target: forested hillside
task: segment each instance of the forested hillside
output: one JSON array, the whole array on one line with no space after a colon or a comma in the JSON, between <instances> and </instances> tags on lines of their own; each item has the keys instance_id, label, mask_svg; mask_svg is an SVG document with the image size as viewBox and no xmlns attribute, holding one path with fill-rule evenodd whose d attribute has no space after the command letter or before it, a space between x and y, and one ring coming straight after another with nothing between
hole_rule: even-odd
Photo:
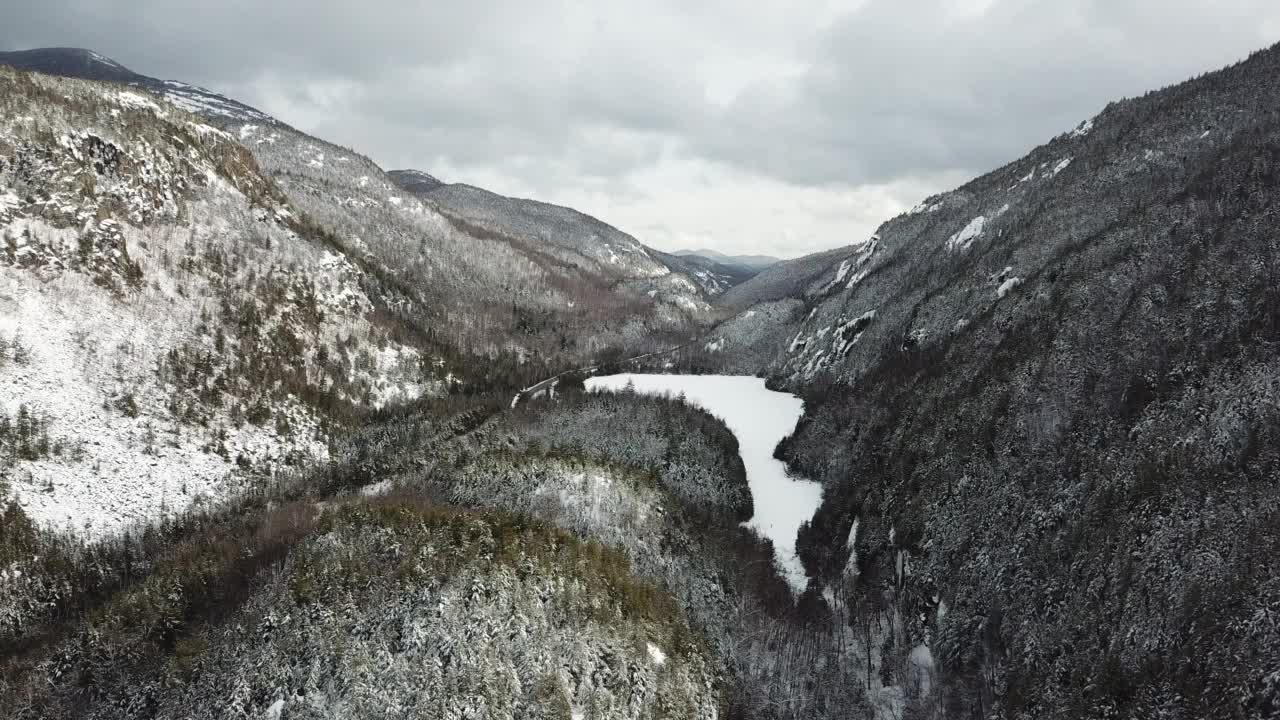
<instances>
[{"instance_id":1,"label":"forested hillside","mask_svg":"<svg viewBox=\"0 0 1280 720\"><path fill-rule=\"evenodd\" d=\"M324 456L333 431L382 406L442 391L450 382L444 356L388 313L383 282L316 233L234 138L173 107L134 90L0 69L0 480L37 521L89 536L210 500L253 475Z\"/></svg>"},{"instance_id":2,"label":"forested hillside","mask_svg":"<svg viewBox=\"0 0 1280 720\"><path fill-rule=\"evenodd\" d=\"M892 219L861 243L749 272L710 260L662 254L594 217L405 171L388 174L358 152L326 143L207 90L141 76L91 52L54 49L0 59L100 83L0 68L0 713L13 718L645 718L1141 718L1280 718L1280 105L1280 46L1186 83L1116 103L1025 156ZM721 420L676 398L585 393L580 367L609 371L634 354L677 346L627 363L692 372L758 373L806 400L802 421L774 450L796 473L823 483L823 504L796 543L810 586L796 594L775 568L775 548L744 526L755 510L737 438Z\"/></svg>"},{"instance_id":3,"label":"forested hillside","mask_svg":"<svg viewBox=\"0 0 1280 720\"><path fill-rule=\"evenodd\" d=\"M441 717L772 717L864 706L837 647L802 621L764 543L739 525L752 510L735 439L719 421L672 400L567 396L506 411L512 387L572 358L612 356L685 337L695 316L711 317L705 290L652 258L639 275L623 267L594 290L557 253L441 213L398 189L367 159L268 122L214 126L142 90L0 69L5 88L0 153L6 259L0 378L10 390L0 432L0 705L15 717L330 717L429 710ZM529 315L531 306L561 300L582 314Z\"/></svg>"},{"instance_id":4,"label":"forested hillside","mask_svg":"<svg viewBox=\"0 0 1280 720\"><path fill-rule=\"evenodd\" d=\"M999 717L1274 717L1280 710L1280 484L1280 389L1276 350L1280 337L1280 237L1275 230L1280 192L1279 49L1272 48L1230 68L1139 98L1111 104L1096 117L1020 159L889 222L792 297L781 343L760 358L776 384L802 392L808 409L795 434L777 449L795 469L826 484L825 503L801 541L805 563L826 588L840 588L854 602L903 620L906 641L891 648L900 654L926 642L939 666L947 715ZM732 349L736 332L732 323L717 331ZM748 297L765 275L733 291Z\"/></svg>"},{"instance_id":5,"label":"forested hillside","mask_svg":"<svg viewBox=\"0 0 1280 720\"><path fill-rule=\"evenodd\" d=\"M711 320L711 310L691 279L647 257L634 239L625 253L597 235L579 236L577 215L572 213L550 235L528 234L508 226L503 204L496 207L497 219L461 214L428 199L424 200L402 189L368 158L287 129L250 124L234 131L286 193L335 242L384 271L405 294L404 315L428 326L432 338L500 366L534 364L545 377L551 369L581 364L607 349L632 354L673 344ZM638 264L622 262L627 252L639 256ZM580 250L566 250L564 243L580 244ZM530 367L521 374L538 377Z\"/></svg>"},{"instance_id":6,"label":"forested hillside","mask_svg":"<svg viewBox=\"0 0 1280 720\"><path fill-rule=\"evenodd\" d=\"M94 52L67 47L0 54L0 63L46 73L125 84L194 113L241 143L309 224L308 230L376 276L385 307L398 324L412 326L425 342L484 359L488 372L475 379L480 385L518 383L547 376L552 368L581 365L605 349L630 354L669 346L701 330L715 318L707 301L724 280L697 276L698 269L676 258L668 264L656 259L638 241L601 222L570 209L498 196L470 186L446 185L417 170L387 173L358 152L308 136L261 112L200 87L138 74ZM430 188L440 191L440 198L423 200Z\"/></svg>"},{"instance_id":7,"label":"forested hillside","mask_svg":"<svg viewBox=\"0 0 1280 720\"><path fill-rule=\"evenodd\" d=\"M354 431L335 444L331 463L280 476L204 509L193 509L146 531L87 546L31 525L13 505L0 526L0 608L0 700L15 718L271 715L283 717L420 716L424 709L441 718L494 717L706 718L859 717L872 711L863 691L867 671L862 658L796 611L789 588L774 570L771 547L738 524L752 511L735 439L718 420L671 399L566 393L555 403L531 403L508 411L503 397L426 400Z\"/></svg>"}]
</instances>

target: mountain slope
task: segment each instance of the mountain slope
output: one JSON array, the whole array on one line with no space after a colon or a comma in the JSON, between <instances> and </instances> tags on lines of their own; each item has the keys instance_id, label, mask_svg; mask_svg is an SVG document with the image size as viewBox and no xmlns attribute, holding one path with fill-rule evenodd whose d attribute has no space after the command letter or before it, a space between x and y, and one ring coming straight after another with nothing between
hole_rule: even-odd
<instances>
[{"instance_id":1,"label":"mountain slope","mask_svg":"<svg viewBox=\"0 0 1280 720\"><path fill-rule=\"evenodd\" d=\"M674 270L693 278L701 285L708 295L714 298L722 295L729 290L749 280L758 273L759 269L747 265L690 254L682 255L653 251L657 257Z\"/></svg>"},{"instance_id":2,"label":"mountain slope","mask_svg":"<svg viewBox=\"0 0 1280 720\"><path fill-rule=\"evenodd\" d=\"M268 123L277 124L276 120L254 108L206 89L171 80L161 80L136 73L114 61L90 50L75 48L42 48L22 51L0 52L0 64L25 70L66 77L117 83L144 89L187 111L215 121Z\"/></svg>"},{"instance_id":3,"label":"mountain slope","mask_svg":"<svg viewBox=\"0 0 1280 720\"><path fill-rule=\"evenodd\" d=\"M631 237L596 219L568 208L535 201L505 197L476 187L463 184L441 185L429 192L427 198L442 209L490 231L505 233L523 240L537 242L566 260L590 266L597 272L617 281L640 280L663 277L670 274L670 268L653 258L649 250Z\"/></svg>"},{"instance_id":4,"label":"mountain slope","mask_svg":"<svg viewBox=\"0 0 1280 720\"><path fill-rule=\"evenodd\" d=\"M233 130L284 190L334 241L385 269L413 299L414 321L428 328L432 335L467 352L509 359L493 365L508 363L523 376L546 376L548 369L581 364L609 347L625 351L655 349L700 327L710 317L710 308L691 281L644 257L632 264L608 262L597 248L576 253L546 238L506 233L502 227L469 220L403 190L368 158L290 130L247 124Z\"/></svg>"},{"instance_id":5,"label":"mountain slope","mask_svg":"<svg viewBox=\"0 0 1280 720\"><path fill-rule=\"evenodd\" d=\"M9 60L57 72L114 78L145 87L201 115L243 144L309 222L309 229L378 277L379 304L400 323L433 343L486 359L471 366L476 384L519 383L545 377L552 368L583 364L607 349L632 354L674 345L709 322L712 314L703 289L686 276L646 256L640 244L594 219L577 228L581 215L567 209L536 213L560 223L556 236L581 245L587 232L614 238L597 249L573 250L542 236L505 231L502 225L473 220L399 189L394 178L359 153L300 133L271 118L191 86L146 78L86 50L50 49L9 55ZM422 173L401 173L399 180L419 189L435 180ZM604 247L615 248L616 263L607 258Z\"/></svg>"},{"instance_id":6,"label":"mountain slope","mask_svg":"<svg viewBox=\"0 0 1280 720\"><path fill-rule=\"evenodd\" d=\"M415 170L393 170L387 172L388 177L392 179L400 188L412 194L420 196L446 184L427 173Z\"/></svg>"},{"instance_id":7,"label":"mountain slope","mask_svg":"<svg viewBox=\"0 0 1280 720\"><path fill-rule=\"evenodd\" d=\"M780 261L764 268L750 280L735 287L717 299L717 305L733 308L745 308L758 303L803 296L816 278L836 263L853 255L855 251L855 245L821 252L795 259Z\"/></svg>"},{"instance_id":8,"label":"mountain slope","mask_svg":"<svg viewBox=\"0 0 1280 720\"><path fill-rule=\"evenodd\" d=\"M376 408L441 390L446 369L436 365L431 351L392 322L379 321L381 281L306 229L299 213L234 138L141 90L0 69L0 481L37 522L95 535L213 500L242 483L254 482L306 457L324 459L331 430Z\"/></svg>"},{"instance_id":9,"label":"mountain slope","mask_svg":"<svg viewBox=\"0 0 1280 720\"><path fill-rule=\"evenodd\" d=\"M691 311L706 312L704 299L715 296L747 276L743 270L664 254L642 244L633 237L593 217L572 209L532 200L508 197L466 184L442 184L420 171L394 171L391 176L403 189L423 199L461 223L548 249L561 260L600 276L604 283L619 283L634 290L674 296L678 304Z\"/></svg>"},{"instance_id":10,"label":"mountain slope","mask_svg":"<svg viewBox=\"0 0 1280 720\"><path fill-rule=\"evenodd\" d=\"M1106 108L1101 114L1020 159L890 221L854 255L832 258L814 280L788 295L804 309L788 316L768 369L775 383L804 393L807 411L795 434L777 449L797 470L826 483L824 505L799 543L806 566L847 607L884 608L905 620L880 649L887 654L928 653L943 674L942 704L950 714L1032 718L1081 716L1270 717L1280 708L1280 583L1280 487L1280 386L1276 347L1280 346L1280 144L1280 47L1222 71Z\"/></svg>"}]
</instances>

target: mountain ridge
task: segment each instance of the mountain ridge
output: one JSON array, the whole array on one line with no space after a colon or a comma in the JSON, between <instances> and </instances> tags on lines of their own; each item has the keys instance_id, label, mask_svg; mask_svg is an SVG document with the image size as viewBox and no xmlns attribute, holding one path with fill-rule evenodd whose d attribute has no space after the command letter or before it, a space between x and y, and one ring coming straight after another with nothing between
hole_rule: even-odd
<instances>
[{"instance_id":1,"label":"mountain ridge","mask_svg":"<svg viewBox=\"0 0 1280 720\"><path fill-rule=\"evenodd\" d=\"M758 271L782 261L781 258L765 255L736 255L708 249L691 250L687 249L673 251L671 254L679 256L687 256L691 255L698 256L726 264L738 265Z\"/></svg>"},{"instance_id":2,"label":"mountain ridge","mask_svg":"<svg viewBox=\"0 0 1280 720\"><path fill-rule=\"evenodd\" d=\"M752 275L751 271L715 261L690 260L659 251L642 243L633 236L600 219L575 209L534 199L510 197L468 183L443 183L420 171L396 171L390 175L403 189L470 223L477 223L489 230L513 235L529 241L549 244L567 252L566 261L594 263L606 273L625 268L624 275L656 277L661 275L663 267L693 281L705 299L713 298Z\"/></svg>"},{"instance_id":3,"label":"mountain ridge","mask_svg":"<svg viewBox=\"0 0 1280 720\"><path fill-rule=\"evenodd\" d=\"M1099 114L1011 162L886 222L870 240L843 252L811 260L815 270L788 286L762 274L721 298L747 297L737 316L710 334L724 358L751 357L773 385L805 396L806 415L777 451L796 471L825 483L824 504L800 538L800 554L824 592L847 592L849 578L859 578L848 603L889 604L912 621L895 647L925 644L945 672L941 703L952 713L1010 717L1071 716L1072 710L1149 717L1171 707L1181 717L1208 717L1234 707L1240 716L1264 717L1280 706L1280 684L1265 668L1279 663L1280 633L1263 608L1280 607L1277 489L1280 418L1268 408L1280 400L1274 349L1279 341L1275 220L1280 210L1280 131L1273 108L1280 99L1280 45L1221 70L1107 106ZM1236 514L1236 501L1255 511Z\"/></svg>"},{"instance_id":4,"label":"mountain ridge","mask_svg":"<svg viewBox=\"0 0 1280 720\"><path fill-rule=\"evenodd\" d=\"M80 48L38 48L21 51L0 51L0 64L58 76L117 83L146 89L188 111L213 120L283 124L260 110L207 89L171 80L163 80L141 74L91 50Z\"/></svg>"}]
</instances>

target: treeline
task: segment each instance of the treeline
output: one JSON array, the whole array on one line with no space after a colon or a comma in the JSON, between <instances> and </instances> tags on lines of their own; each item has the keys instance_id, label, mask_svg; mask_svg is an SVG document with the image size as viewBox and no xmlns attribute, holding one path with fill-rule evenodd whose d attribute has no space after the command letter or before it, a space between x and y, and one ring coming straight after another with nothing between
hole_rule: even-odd
<instances>
[{"instance_id":1,"label":"treeline","mask_svg":"<svg viewBox=\"0 0 1280 720\"><path fill-rule=\"evenodd\" d=\"M34 412L23 403L12 416L0 410L0 470L17 460L38 460L49 456L60 450L61 444L51 440L49 433L50 419L46 416Z\"/></svg>"},{"instance_id":2,"label":"treeline","mask_svg":"<svg viewBox=\"0 0 1280 720\"><path fill-rule=\"evenodd\" d=\"M525 405L505 419L512 433L529 447L562 450L643 473L654 473L665 488L687 504L689 512L705 512L718 519L728 517L743 522L753 515L752 500L736 438L720 420L678 398L631 394L569 392L560 396L560 402Z\"/></svg>"},{"instance_id":3,"label":"treeline","mask_svg":"<svg viewBox=\"0 0 1280 720\"><path fill-rule=\"evenodd\" d=\"M0 619L0 704L8 708L34 707L29 680L44 682L49 654L62 651L65 662L96 663L132 643L134 657L148 667L162 667L205 624L231 615L253 592L264 570L281 561L311 528L316 502L345 495L376 480L382 469L339 440L343 461L280 472L269 478L261 477L219 502L160 519L136 530L87 542L66 533L36 527L17 504L0 496ZM502 395L487 399L423 399L416 408L420 429L435 439L422 445L427 450L463 435L505 404ZM389 424L408 409L380 412L374 424ZM106 633L100 623L104 615L122 621ZM367 438L370 454L378 452L374 433ZM118 604L125 595L132 598L126 606Z\"/></svg>"}]
</instances>

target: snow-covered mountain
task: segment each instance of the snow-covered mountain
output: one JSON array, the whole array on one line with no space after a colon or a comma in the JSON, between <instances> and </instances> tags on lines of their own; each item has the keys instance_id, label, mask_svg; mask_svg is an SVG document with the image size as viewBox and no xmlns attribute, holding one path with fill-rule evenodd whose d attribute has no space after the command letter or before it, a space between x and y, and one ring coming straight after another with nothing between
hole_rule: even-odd
<instances>
[{"instance_id":1,"label":"snow-covered mountain","mask_svg":"<svg viewBox=\"0 0 1280 720\"><path fill-rule=\"evenodd\" d=\"M735 623L722 581L745 553L712 533L736 537L742 488L722 478L727 452L711 418L697 418L678 435L656 435L679 470L666 489L635 468L600 457L584 466L580 439L513 457L510 444L533 431L491 426L496 406L481 391L508 397L491 347L514 351L536 374L553 359L534 357L545 348L574 357L684 331L710 308L693 282L662 266L584 271L547 248L467 224L404 192L368 159L273 123L200 117L141 87L55 77L0 67L0 645L34 662L7 665L0 680L0 706L15 717L187 716L350 717L399 705L442 717L588 717L723 717L730 653L707 642L707 628L762 627ZM699 480L730 496L705 508L688 505L676 491Z\"/></svg>"},{"instance_id":2,"label":"snow-covered mountain","mask_svg":"<svg viewBox=\"0 0 1280 720\"><path fill-rule=\"evenodd\" d=\"M752 267L718 260L697 255L679 255L654 251L657 257L675 270L693 278L698 282L712 299L712 303L716 305L716 300L730 290L755 276L760 271Z\"/></svg>"},{"instance_id":3,"label":"snow-covered mountain","mask_svg":"<svg viewBox=\"0 0 1280 720\"><path fill-rule=\"evenodd\" d=\"M20 504L38 522L95 534L223 496L229 488L303 457L324 459L331 428L369 409L442 390L445 370L395 322L373 322L384 303L383 281L315 234L236 138L144 90L0 69L0 427L0 475Z\"/></svg>"},{"instance_id":4,"label":"snow-covered mountain","mask_svg":"<svg viewBox=\"0 0 1280 720\"><path fill-rule=\"evenodd\" d=\"M28 50L0 52L0 64L27 70L66 77L111 82L144 89L191 113L216 121L278 124L277 120L250 106L209 90L174 80L162 80L136 73L113 60L91 50L76 48L40 48Z\"/></svg>"},{"instance_id":5,"label":"snow-covered mountain","mask_svg":"<svg viewBox=\"0 0 1280 720\"><path fill-rule=\"evenodd\" d=\"M805 396L806 416L776 451L798 472L825 483L824 504L797 544L806 567L846 607L891 608L860 613L866 622L906 623L886 639L884 667L904 668L923 656L943 670L939 697L952 716L1268 717L1280 707L1280 582L1280 454L1280 290L1280 117L1279 45L1226 69L1108 107L1026 155L889 221L861 244L770 268L721 298L739 313L708 336L726 368L768 373L773 384Z\"/></svg>"},{"instance_id":6,"label":"snow-covered mountain","mask_svg":"<svg viewBox=\"0 0 1280 720\"><path fill-rule=\"evenodd\" d=\"M443 184L419 170L393 171L390 175L403 189L416 195L464 225L540 248L589 275L598 275L598 281L659 298L667 298L679 307L702 314L708 310L705 301L749 277L749 271L669 255L644 245L633 237L595 218L573 209L532 200L508 197L466 184Z\"/></svg>"},{"instance_id":7,"label":"snow-covered mountain","mask_svg":"<svg viewBox=\"0 0 1280 720\"><path fill-rule=\"evenodd\" d=\"M489 355L494 374L510 374L533 358L548 368L580 363L609 349L632 353L664 346L698 332L715 314L708 301L728 280L682 263L664 264L638 241L601 222L570 209L506 198L463 185L444 185L426 173L408 170L389 174L358 153L301 133L254 109L201 88L142 76L92 51L54 48L2 54L0 62L60 75L123 83L147 90L204 118L242 143L327 242L374 268L398 297L388 303L398 315L459 352Z\"/></svg>"},{"instance_id":8,"label":"snow-covered mountain","mask_svg":"<svg viewBox=\"0 0 1280 720\"><path fill-rule=\"evenodd\" d=\"M795 709L843 701L841 685L794 690L823 647L792 614L790 592L773 571L772 550L741 526L750 503L736 442L718 420L671 399L587 398L551 407L529 402L506 412L506 382L587 356L679 340L713 316L708 298L723 280L692 261L662 255L601 222L570 210L465 191L466 214L405 192L369 159L274 123L192 114L141 87L0 70L0 503L0 646L20 648L24 659L0 677L0 704L19 718L177 714L187 716L346 717L404 707L442 717L719 718L752 708Z\"/></svg>"},{"instance_id":9,"label":"snow-covered mountain","mask_svg":"<svg viewBox=\"0 0 1280 720\"><path fill-rule=\"evenodd\" d=\"M469 185L457 183L439 186L425 196L443 211L477 227L480 231L500 234L532 244L567 263L573 263L618 282L647 281L671 275L671 269L654 257L652 251L632 237L601 221L572 209L531 200L511 198Z\"/></svg>"},{"instance_id":10,"label":"snow-covered mountain","mask_svg":"<svg viewBox=\"0 0 1280 720\"><path fill-rule=\"evenodd\" d=\"M1280 45L1217 73L1117 104L1012 163L920 204L853 246L775 264L727 292L700 261L656 252L593 217L408 172L388 175L367 158L275 123L184 104L118 80L128 72L99 57L55 50L66 73L100 72L114 85L0 69L0 704L13 718L426 716L449 718L810 718L1275 717L1280 700L1280 233ZM795 542L809 585L799 596L775 573L775 549L742 526L755 510L738 440L720 420L675 398L586 394L576 373L558 377L556 400L510 403L512 384L587 357L664 345L735 313L680 352L697 368L756 374L804 398L804 417L771 453L822 486L822 505Z\"/></svg>"}]
</instances>

